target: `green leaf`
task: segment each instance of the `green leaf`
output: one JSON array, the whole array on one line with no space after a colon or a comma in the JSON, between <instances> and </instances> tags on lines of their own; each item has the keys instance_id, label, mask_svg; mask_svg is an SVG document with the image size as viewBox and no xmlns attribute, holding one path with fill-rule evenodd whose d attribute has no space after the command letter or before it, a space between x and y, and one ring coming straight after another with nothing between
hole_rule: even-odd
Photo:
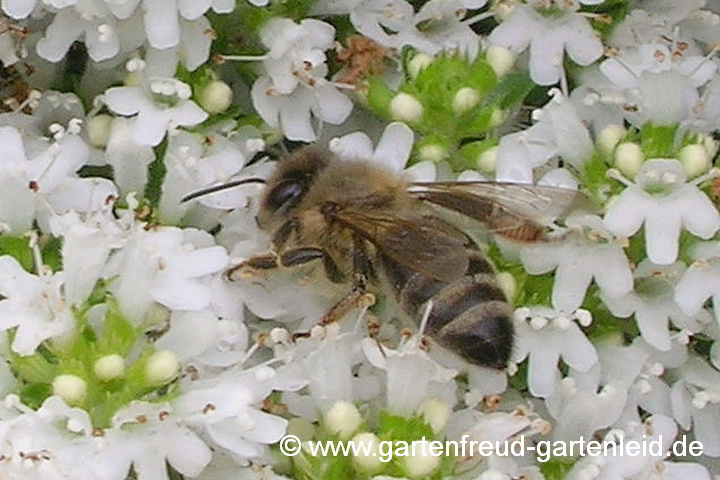
<instances>
[{"instance_id":1,"label":"green leaf","mask_svg":"<svg viewBox=\"0 0 720 480\"><path fill-rule=\"evenodd\" d=\"M21 402L31 408L36 409L40 407L46 398L52 394L52 385L45 383L33 383L26 385L20 390L19 395Z\"/></svg>"},{"instance_id":2,"label":"green leaf","mask_svg":"<svg viewBox=\"0 0 720 480\"><path fill-rule=\"evenodd\" d=\"M122 356L129 354L137 339L137 334L133 325L121 314L117 301L113 298L109 298L107 302L108 307L104 320L104 332L102 336L98 341L98 350L103 354L111 354L116 353Z\"/></svg>"},{"instance_id":3,"label":"green leaf","mask_svg":"<svg viewBox=\"0 0 720 480\"><path fill-rule=\"evenodd\" d=\"M518 105L530 92L534 86L533 82L526 73L510 73L503 77L499 83L487 94L483 100L483 105L493 105L505 109Z\"/></svg>"},{"instance_id":4,"label":"green leaf","mask_svg":"<svg viewBox=\"0 0 720 480\"><path fill-rule=\"evenodd\" d=\"M378 418L378 422L376 430L376 435L382 439L391 439L395 441L403 440L401 441L411 442L414 440L419 440L423 437L430 442L434 439L434 433L431 427L424 421L422 417L416 416L408 418L402 416L394 415L386 411L380 411Z\"/></svg>"},{"instance_id":5,"label":"green leaf","mask_svg":"<svg viewBox=\"0 0 720 480\"><path fill-rule=\"evenodd\" d=\"M649 122L642 126L641 133L641 148L646 158L669 158L675 156L675 150L674 146L675 136L677 129L677 125L667 126L662 125L656 126Z\"/></svg>"},{"instance_id":6,"label":"green leaf","mask_svg":"<svg viewBox=\"0 0 720 480\"><path fill-rule=\"evenodd\" d=\"M552 460L544 463L540 461L539 465L541 470L546 480L564 480L572 467L574 463L570 463L565 461L560 461Z\"/></svg>"},{"instance_id":7,"label":"green leaf","mask_svg":"<svg viewBox=\"0 0 720 480\"><path fill-rule=\"evenodd\" d=\"M389 105L396 93L391 89L387 85L380 77L375 76L368 78L368 89L367 100L370 107L374 112L381 116L388 118L390 117L390 112Z\"/></svg>"},{"instance_id":8,"label":"green leaf","mask_svg":"<svg viewBox=\"0 0 720 480\"><path fill-rule=\"evenodd\" d=\"M56 374L56 365L52 363L40 353L36 353L28 356L21 356L12 352L11 357L10 365L16 376L19 380L36 383L51 383Z\"/></svg>"},{"instance_id":9,"label":"green leaf","mask_svg":"<svg viewBox=\"0 0 720 480\"><path fill-rule=\"evenodd\" d=\"M150 202L153 207L157 207L159 203L162 192L162 185L166 172L166 168L164 162L164 156L167 146L167 140L163 140L161 144L154 148L154 152L156 156L155 160L148 166L148 182L145 190L144 195Z\"/></svg>"},{"instance_id":10,"label":"green leaf","mask_svg":"<svg viewBox=\"0 0 720 480\"><path fill-rule=\"evenodd\" d=\"M26 237L0 236L0 255L9 255L16 259L26 271L32 271L34 266L33 255L32 250L29 245L29 239Z\"/></svg>"},{"instance_id":11,"label":"green leaf","mask_svg":"<svg viewBox=\"0 0 720 480\"><path fill-rule=\"evenodd\" d=\"M44 264L48 266L53 271L58 271L62 270L62 240L58 237L50 237L42 247L42 256Z\"/></svg>"}]
</instances>

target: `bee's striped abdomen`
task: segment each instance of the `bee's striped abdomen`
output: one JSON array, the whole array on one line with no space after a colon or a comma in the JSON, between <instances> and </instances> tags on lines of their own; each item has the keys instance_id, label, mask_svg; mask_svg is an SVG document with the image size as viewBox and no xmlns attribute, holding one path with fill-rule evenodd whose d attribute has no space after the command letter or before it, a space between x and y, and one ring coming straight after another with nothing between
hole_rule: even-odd
<instances>
[{"instance_id":1,"label":"bee's striped abdomen","mask_svg":"<svg viewBox=\"0 0 720 480\"><path fill-rule=\"evenodd\" d=\"M433 305L428 320L425 333L442 345L473 363L498 368L505 367L512 351L513 335L512 310L503 292L498 286L492 264L477 250L469 249L469 263L465 274L450 283L434 279L385 259L385 271L398 296L401 307L418 320L422 317L427 301L432 299Z\"/></svg>"}]
</instances>

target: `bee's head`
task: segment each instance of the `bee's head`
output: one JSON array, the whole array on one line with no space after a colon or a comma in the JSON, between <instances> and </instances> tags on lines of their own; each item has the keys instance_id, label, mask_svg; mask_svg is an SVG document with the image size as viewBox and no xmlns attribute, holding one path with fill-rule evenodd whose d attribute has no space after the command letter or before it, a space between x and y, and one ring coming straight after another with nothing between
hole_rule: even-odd
<instances>
[{"instance_id":1,"label":"bee's head","mask_svg":"<svg viewBox=\"0 0 720 480\"><path fill-rule=\"evenodd\" d=\"M262 228L270 228L274 224L281 224L288 220L294 207L301 201L319 172L327 166L330 161L331 156L328 152L312 146L300 149L281 161L276 171L268 180L257 217L258 225Z\"/></svg>"}]
</instances>

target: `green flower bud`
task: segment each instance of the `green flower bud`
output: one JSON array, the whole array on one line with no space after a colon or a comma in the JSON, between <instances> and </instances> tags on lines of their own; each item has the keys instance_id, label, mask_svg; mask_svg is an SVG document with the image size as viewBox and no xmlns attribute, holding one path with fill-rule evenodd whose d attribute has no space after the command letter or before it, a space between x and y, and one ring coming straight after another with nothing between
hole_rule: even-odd
<instances>
[{"instance_id":1,"label":"green flower bud","mask_svg":"<svg viewBox=\"0 0 720 480\"><path fill-rule=\"evenodd\" d=\"M107 144L109 137L110 127L113 117L106 114L101 114L90 118L86 121L89 142L93 147L100 148L104 148Z\"/></svg>"},{"instance_id":2,"label":"green flower bud","mask_svg":"<svg viewBox=\"0 0 720 480\"><path fill-rule=\"evenodd\" d=\"M72 405L80 403L84 398L87 392L87 383L81 378L72 374L62 374L57 376L53 379L52 386L53 394L59 396L69 404Z\"/></svg>"},{"instance_id":3,"label":"green flower bud","mask_svg":"<svg viewBox=\"0 0 720 480\"><path fill-rule=\"evenodd\" d=\"M337 435L343 439L347 439L355 432L362 422L362 417L359 411L355 405L346 401L336 401L325 415L325 422L326 426L330 432Z\"/></svg>"},{"instance_id":4,"label":"green flower bud","mask_svg":"<svg viewBox=\"0 0 720 480\"><path fill-rule=\"evenodd\" d=\"M424 112L424 107L415 97L409 94L401 92L394 97L390 103L390 108L391 116L396 120L404 121L413 123L418 122L422 119Z\"/></svg>"},{"instance_id":5,"label":"green flower bud","mask_svg":"<svg viewBox=\"0 0 720 480\"><path fill-rule=\"evenodd\" d=\"M232 104L233 98L233 93L229 85L222 81L214 80L204 87L198 96L198 103L205 111L211 114L215 114L223 112Z\"/></svg>"},{"instance_id":6,"label":"green flower bud","mask_svg":"<svg viewBox=\"0 0 720 480\"><path fill-rule=\"evenodd\" d=\"M614 161L615 166L625 175L630 178L634 177L644 162L644 154L639 145L631 142L625 142L618 145L615 150Z\"/></svg>"},{"instance_id":7,"label":"green flower bud","mask_svg":"<svg viewBox=\"0 0 720 480\"><path fill-rule=\"evenodd\" d=\"M97 359L93 366L93 371L98 378L105 381L113 380L124 375L125 371L125 362L123 357L118 354L110 354Z\"/></svg>"},{"instance_id":8,"label":"green flower bud","mask_svg":"<svg viewBox=\"0 0 720 480\"><path fill-rule=\"evenodd\" d=\"M152 385L163 385L169 382L177 375L179 368L179 364L174 353L168 350L162 350L152 354L149 358L145 370L146 378Z\"/></svg>"}]
</instances>

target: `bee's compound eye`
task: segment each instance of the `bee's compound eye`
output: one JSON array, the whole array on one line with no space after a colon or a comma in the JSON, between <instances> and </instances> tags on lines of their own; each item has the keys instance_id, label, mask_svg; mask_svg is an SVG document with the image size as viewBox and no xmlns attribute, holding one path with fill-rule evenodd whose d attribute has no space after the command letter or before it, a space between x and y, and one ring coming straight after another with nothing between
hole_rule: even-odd
<instances>
[{"instance_id":1,"label":"bee's compound eye","mask_svg":"<svg viewBox=\"0 0 720 480\"><path fill-rule=\"evenodd\" d=\"M280 208L289 202L295 199L305 192L305 184L295 179L285 181L277 185L270 193L268 199L268 206L274 211Z\"/></svg>"}]
</instances>

